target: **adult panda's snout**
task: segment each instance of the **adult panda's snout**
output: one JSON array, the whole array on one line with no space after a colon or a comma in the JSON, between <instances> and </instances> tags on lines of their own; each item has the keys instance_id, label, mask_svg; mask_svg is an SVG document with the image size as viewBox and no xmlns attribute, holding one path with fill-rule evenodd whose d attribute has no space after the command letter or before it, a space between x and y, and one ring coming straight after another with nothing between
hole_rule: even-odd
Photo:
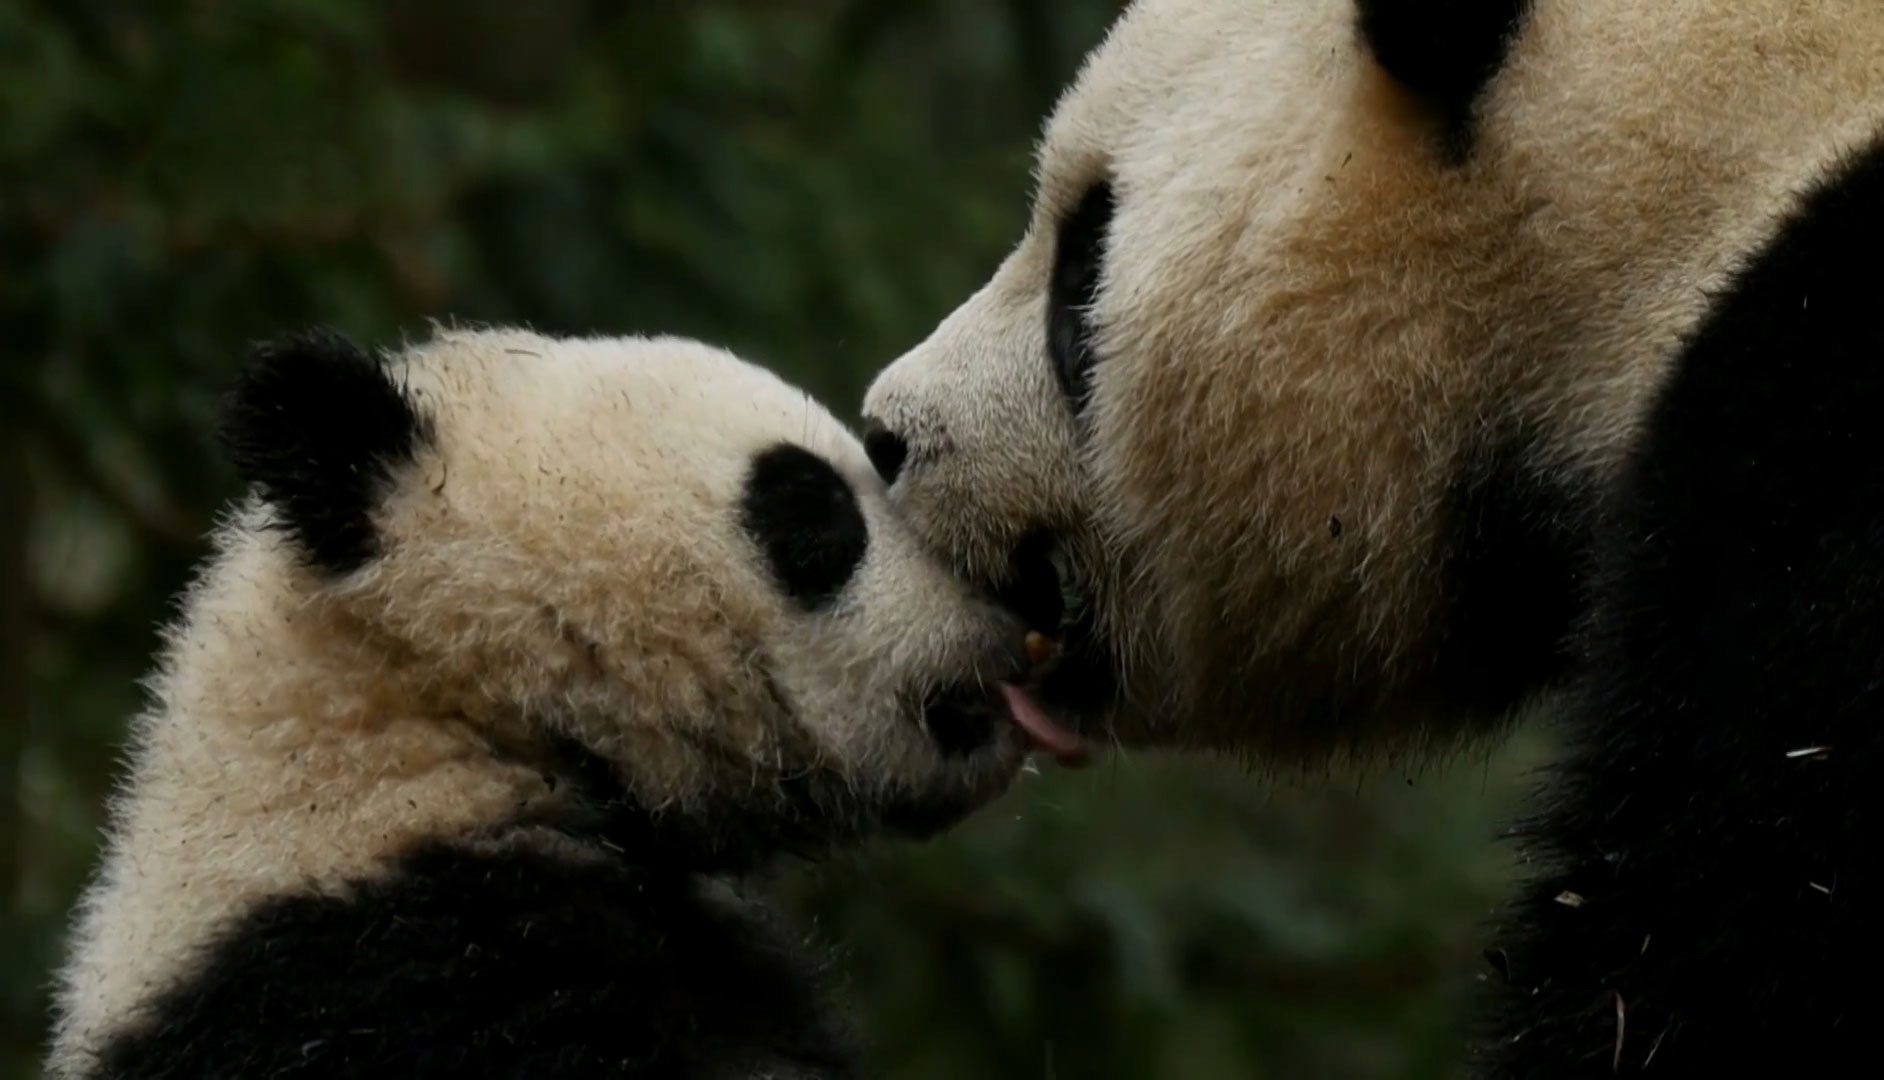
<instances>
[{"instance_id":1,"label":"adult panda's snout","mask_svg":"<svg viewBox=\"0 0 1884 1080\"><path fill-rule=\"evenodd\" d=\"M1037 254L1011 258L1002 276L952 313L931 335L885 367L866 391L861 409L865 450L878 474L891 486L890 501L902 523L963 581L980 590L1006 590L995 599L1039 630L1054 631L1061 620L1054 576L1029 538L1053 538L1085 521L1081 434L1048 348L1045 264Z\"/></svg>"}]
</instances>

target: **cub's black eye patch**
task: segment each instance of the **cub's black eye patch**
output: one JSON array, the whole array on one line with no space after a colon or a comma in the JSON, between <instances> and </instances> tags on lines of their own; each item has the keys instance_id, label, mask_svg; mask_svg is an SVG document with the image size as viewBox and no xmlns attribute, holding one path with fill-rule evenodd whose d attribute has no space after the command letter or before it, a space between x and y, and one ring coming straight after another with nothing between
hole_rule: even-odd
<instances>
[{"instance_id":1,"label":"cub's black eye patch","mask_svg":"<svg viewBox=\"0 0 1884 1080\"><path fill-rule=\"evenodd\" d=\"M410 461L420 445L431 438L431 423L379 361L337 332L317 328L254 346L225 400L218 435L237 473L273 508L277 520L309 562L332 574L346 574L365 564L377 552L378 540L371 518L398 466Z\"/></svg>"},{"instance_id":2,"label":"cub's black eye patch","mask_svg":"<svg viewBox=\"0 0 1884 1080\"><path fill-rule=\"evenodd\" d=\"M1091 390L1091 377L1095 359L1092 343L1094 329L1089 311L1097 296L1115 204L1112 186L1106 181L1090 187L1074 210L1062 221L1056 240L1054 263L1049 283L1047 337L1055 372L1063 393L1077 412L1082 409Z\"/></svg>"},{"instance_id":3,"label":"cub's black eye patch","mask_svg":"<svg viewBox=\"0 0 1884 1080\"><path fill-rule=\"evenodd\" d=\"M867 525L852 488L826 459L793 444L779 444L754 457L744 487L741 525L763 551L769 569L781 588L803 607L814 610L832 601L862 564L869 542Z\"/></svg>"}]
</instances>

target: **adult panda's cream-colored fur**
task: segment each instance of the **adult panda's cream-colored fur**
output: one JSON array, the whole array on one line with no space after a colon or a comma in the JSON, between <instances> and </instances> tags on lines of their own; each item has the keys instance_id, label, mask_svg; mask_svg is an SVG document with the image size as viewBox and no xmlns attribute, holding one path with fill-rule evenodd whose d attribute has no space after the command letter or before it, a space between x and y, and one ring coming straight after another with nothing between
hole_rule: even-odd
<instances>
[{"instance_id":1,"label":"adult panda's cream-colored fur","mask_svg":"<svg viewBox=\"0 0 1884 1080\"><path fill-rule=\"evenodd\" d=\"M1801 188L1864 142L1884 116L1884 10L1866 0L1537 0L1480 102L1472 155L1459 163L1434 150L1434 120L1375 63L1357 34L1354 0L1139 0L1094 54L1047 126L1030 229L990 282L874 383L864 411L910 444L895 494L914 522L973 579L1001 576L1017 536L1044 524L1070 538L1125 681L1115 732L1128 740L1240 746L1290 756L1387 735L1451 732L1464 717L1430 684L1443 627L1437 561L1450 485L1496 439L1531 439L1529 468L1573 487L1613 472L1647 395L1729 271L1770 234ZM1084 438L1055 383L1045 345L1046 295L1059 221L1103 177L1118 193L1092 318L1099 357Z\"/></svg>"},{"instance_id":2,"label":"adult panda's cream-colored fur","mask_svg":"<svg viewBox=\"0 0 1884 1080\"><path fill-rule=\"evenodd\" d=\"M247 501L217 532L216 551L166 638L148 709L133 726L128 783L116 800L102 870L84 900L60 990L53 1073L88 1076L101 1046L152 1021L166 999L216 964L212 945L281 897L345 897L396 874L414 847L439 840L608 860L613 849L514 823L558 820L583 796L542 747L560 738L606 764L631 812L716 843L721 830L772 836L767 817L829 813L777 829L840 843L899 810L932 812L938 825L1000 792L1024 753L1005 724L951 755L939 747L927 708L955 688L985 694L1020 670L1020 625L968 594L889 513L883 488L853 437L819 405L773 376L721 351L675 339L553 339L519 331L449 332L380 362L324 338L280 347L272 369L320 386L322 364L357 375L410 410L409 452L384 461L321 456L324 437L346 448L371 405L357 394L309 402L267 395L251 438L313 447L282 459L343 474L386 468L366 510L371 542L356 566L326 566L305 540L284 478ZM783 442L822 461L852 492L814 490L805 527L852 498L868 536L834 597L807 610L773 574L744 511L758 489L754 462ZM576 1049L531 1047L532 1029L503 1035L545 1060L586 1061ZM279 1004L280 1040L293 1043L304 1017ZM413 1063L397 1032L388 1036L383 1061ZM622 971L627 993L661 995ZM285 988L256 987L260 1000L287 1000ZM146 1060L133 1075L171 1075ZM196 1048L220 1035L186 1030Z\"/></svg>"},{"instance_id":3,"label":"adult panda's cream-colored fur","mask_svg":"<svg viewBox=\"0 0 1884 1080\"><path fill-rule=\"evenodd\" d=\"M1061 726L1140 745L1224 747L1281 767L1494 734L1526 705L1548 705L1566 749L1519 838L1527 879L1488 940L1493 1025L1478 1064L1497 1077L1839 1075L1870 1054L1884 952L1884 734L1884 307L1884 3L1850 0L1136 0L1091 58L1046 128L1030 228L989 282L877 380L867 395L865 442L901 510L959 571L1068 643L1039 703Z\"/></svg>"}]
</instances>

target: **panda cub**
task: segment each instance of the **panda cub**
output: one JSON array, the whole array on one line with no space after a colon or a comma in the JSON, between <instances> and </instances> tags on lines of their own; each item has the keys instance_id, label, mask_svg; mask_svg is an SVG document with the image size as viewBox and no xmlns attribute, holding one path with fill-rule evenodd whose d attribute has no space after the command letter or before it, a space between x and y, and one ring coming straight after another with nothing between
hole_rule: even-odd
<instances>
[{"instance_id":1,"label":"panda cub","mask_svg":"<svg viewBox=\"0 0 1884 1080\"><path fill-rule=\"evenodd\" d=\"M257 348L228 401L223 440L252 494L219 530L214 553L165 639L149 709L134 725L129 778L61 980L51 1073L62 1077L395 1076L848 1076L846 1039L819 1003L816 966L735 884L777 855L812 856L881 831L920 838L954 823L1007 788L1033 745L1010 705L1047 649L927 557L890 512L883 485L848 430L798 389L724 352L678 339L559 339L511 331L447 332L385 360L321 331Z\"/></svg>"}]
</instances>

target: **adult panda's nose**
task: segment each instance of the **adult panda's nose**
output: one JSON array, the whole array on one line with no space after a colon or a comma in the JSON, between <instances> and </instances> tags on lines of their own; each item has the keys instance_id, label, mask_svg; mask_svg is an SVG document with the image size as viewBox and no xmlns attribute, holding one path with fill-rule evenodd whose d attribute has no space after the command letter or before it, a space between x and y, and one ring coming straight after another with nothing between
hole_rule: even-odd
<instances>
[{"instance_id":1,"label":"adult panda's nose","mask_svg":"<svg viewBox=\"0 0 1884 1080\"><path fill-rule=\"evenodd\" d=\"M905 438L889 429L880 420L870 419L866 423L863 435L863 444L867 456L886 484L894 484L908 456L909 446Z\"/></svg>"}]
</instances>

